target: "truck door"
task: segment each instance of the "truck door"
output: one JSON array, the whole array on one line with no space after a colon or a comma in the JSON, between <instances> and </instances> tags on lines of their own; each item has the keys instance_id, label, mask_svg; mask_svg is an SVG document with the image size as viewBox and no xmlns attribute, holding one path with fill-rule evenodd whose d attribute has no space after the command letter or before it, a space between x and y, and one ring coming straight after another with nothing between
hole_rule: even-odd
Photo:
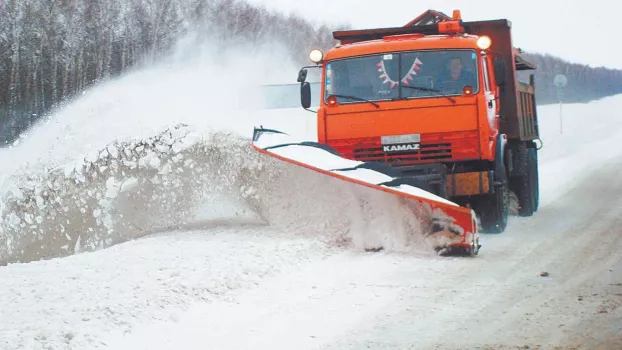
<instances>
[{"instance_id":1,"label":"truck door","mask_svg":"<svg viewBox=\"0 0 622 350\"><path fill-rule=\"evenodd\" d=\"M488 120L491 128L495 128L495 119L497 115L497 102L495 98L495 95L491 88L490 77L490 73L488 67L488 59L485 55L482 58L482 64L484 79L484 90L486 99L487 111Z\"/></svg>"}]
</instances>

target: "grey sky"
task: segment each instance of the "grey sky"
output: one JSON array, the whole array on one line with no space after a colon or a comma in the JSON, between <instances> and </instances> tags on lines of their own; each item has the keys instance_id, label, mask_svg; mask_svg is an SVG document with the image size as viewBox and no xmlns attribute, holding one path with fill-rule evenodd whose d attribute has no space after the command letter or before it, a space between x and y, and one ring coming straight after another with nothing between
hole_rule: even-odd
<instances>
[{"instance_id":1,"label":"grey sky","mask_svg":"<svg viewBox=\"0 0 622 350\"><path fill-rule=\"evenodd\" d=\"M622 60L618 56L622 51L622 46L618 44L619 22L615 19L622 6L611 0L570 1L550 0L492 1L438 0L317 0L305 2L298 0L249 0L250 2L263 4L270 9L276 9L287 13L296 12L315 22L346 23L356 28L363 28L389 26L401 26L427 9L435 9L450 14L454 8L460 8L464 21L508 18L513 23L514 45L532 52L549 53L569 61L578 63L622 69Z\"/></svg>"}]
</instances>

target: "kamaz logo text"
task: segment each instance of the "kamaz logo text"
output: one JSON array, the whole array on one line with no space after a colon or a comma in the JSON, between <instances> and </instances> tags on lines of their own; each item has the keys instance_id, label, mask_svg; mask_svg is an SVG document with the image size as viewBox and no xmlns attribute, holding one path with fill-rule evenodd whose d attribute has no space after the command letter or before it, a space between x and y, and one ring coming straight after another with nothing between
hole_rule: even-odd
<instances>
[{"instance_id":1,"label":"kamaz logo text","mask_svg":"<svg viewBox=\"0 0 622 350\"><path fill-rule=\"evenodd\" d=\"M383 152L396 152L411 151L415 151L420 150L420 144L401 144L399 145L389 145L383 146Z\"/></svg>"}]
</instances>

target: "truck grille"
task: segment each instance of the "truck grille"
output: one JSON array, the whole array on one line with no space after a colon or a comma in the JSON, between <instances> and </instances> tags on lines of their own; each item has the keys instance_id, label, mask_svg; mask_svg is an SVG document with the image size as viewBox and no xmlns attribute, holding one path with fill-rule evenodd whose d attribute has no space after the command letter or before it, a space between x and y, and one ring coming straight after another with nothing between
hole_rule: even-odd
<instances>
[{"instance_id":1,"label":"truck grille","mask_svg":"<svg viewBox=\"0 0 622 350\"><path fill-rule=\"evenodd\" d=\"M478 138L478 134L476 130L471 132L457 132L445 134L422 135L421 140L420 149L415 151L408 151L388 153L384 153L379 137L375 138L356 139L346 140L333 140L327 143L345 158L361 161L378 161L393 165L407 165L438 162L446 162L460 160L475 159L479 157Z\"/></svg>"},{"instance_id":2,"label":"truck grille","mask_svg":"<svg viewBox=\"0 0 622 350\"><path fill-rule=\"evenodd\" d=\"M435 160L441 160L452 159L452 143L441 143L437 144L421 144L421 150L417 151L402 152L398 153L393 153L389 156L383 152L381 147L373 148L358 148L353 150L352 154L352 158L356 160L375 161L383 161L389 163L413 162Z\"/></svg>"}]
</instances>

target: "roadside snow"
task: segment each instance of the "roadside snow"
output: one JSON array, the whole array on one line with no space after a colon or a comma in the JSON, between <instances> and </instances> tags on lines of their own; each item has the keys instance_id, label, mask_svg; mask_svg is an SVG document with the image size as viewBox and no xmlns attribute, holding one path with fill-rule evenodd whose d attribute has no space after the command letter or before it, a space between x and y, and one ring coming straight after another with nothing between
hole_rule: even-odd
<instances>
[{"instance_id":1,"label":"roadside snow","mask_svg":"<svg viewBox=\"0 0 622 350\"><path fill-rule=\"evenodd\" d=\"M0 349L70 349L103 346L101 335L110 332L130 332L134 324L154 321L175 322L192 303L211 303L227 299L230 292L240 288L254 288L265 278L297 270L311 261L322 260L331 251L327 246L316 241L296 238L261 226L216 227L209 231L189 232L177 232L165 235L155 235L141 240L118 245L102 251L77 255L61 259L9 266L0 269L0 308L3 320L0 324Z\"/></svg>"},{"instance_id":2,"label":"roadside snow","mask_svg":"<svg viewBox=\"0 0 622 350\"><path fill-rule=\"evenodd\" d=\"M76 243L79 239L83 250L99 249L165 229L180 228L193 219L195 207L209 203L216 208L219 201L209 199L216 195L236 198L235 183L240 173L248 169L234 159L221 161L207 154L217 151L213 143L219 143L230 135L206 134L205 142L190 127L178 126L166 130L146 139L127 142L114 142L78 161L42 172L20 173L10 176L12 187L2 198L1 216L11 218L0 223L0 264L19 261L26 262L42 258L53 258L72 254ZM229 141L231 148L228 156L244 153L239 139ZM237 216L241 212L229 214Z\"/></svg>"},{"instance_id":3,"label":"roadside snow","mask_svg":"<svg viewBox=\"0 0 622 350\"><path fill-rule=\"evenodd\" d=\"M140 325L130 334L114 333L107 342L108 348L120 350L141 349L251 349L314 349L338 336L346 329L358 327L363 320L371 318L398 298L400 289L374 285L378 276L396 274L405 262L399 258L374 253L367 255L338 254L266 281L256 288L232 293L232 299L216 303L198 303L174 321L159 320L147 325ZM428 275L441 274L452 266L450 262L434 265L424 260L416 260L409 256L411 263L430 270Z\"/></svg>"},{"instance_id":4,"label":"roadside snow","mask_svg":"<svg viewBox=\"0 0 622 350\"><path fill-rule=\"evenodd\" d=\"M586 176L590 176L590 171L610 162L622 155L622 151L620 134L622 130L622 118L618 117L617 112L622 104L622 95L618 95L585 104L564 104L562 116L563 131L560 127L560 113L558 105L550 105L538 108L541 138L543 142L543 148L538 152L541 178L540 195L541 204L545 205L554 203L561 195L582 181L586 180Z\"/></svg>"}]
</instances>

